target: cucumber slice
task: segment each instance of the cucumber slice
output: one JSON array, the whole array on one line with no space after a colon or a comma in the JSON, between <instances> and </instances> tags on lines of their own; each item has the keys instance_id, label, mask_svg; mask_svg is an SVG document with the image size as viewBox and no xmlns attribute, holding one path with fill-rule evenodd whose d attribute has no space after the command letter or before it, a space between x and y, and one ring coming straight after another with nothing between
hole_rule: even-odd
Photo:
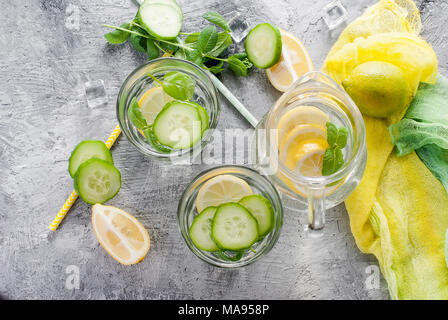
<instances>
[{"instance_id":1,"label":"cucumber slice","mask_svg":"<svg viewBox=\"0 0 448 320\"><path fill-rule=\"evenodd\" d=\"M269 233L274 227L275 214L271 204L269 200L264 197L260 195L250 195L241 199L239 202L242 205L254 216L258 223L260 237L262 237Z\"/></svg>"},{"instance_id":2,"label":"cucumber slice","mask_svg":"<svg viewBox=\"0 0 448 320\"><path fill-rule=\"evenodd\" d=\"M190 237L195 245L200 249L206 251L218 251L219 249L216 244L213 240L211 236L211 229L212 221L216 211L217 207L206 207L199 215L195 217L191 226L189 230Z\"/></svg>"},{"instance_id":3,"label":"cucumber slice","mask_svg":"<svg viewBox=\"0 0 448 320\"><path fill-rule=\"evenodd\" d=\"M106 161L94 158L88 160L81 165L76 173L74 181L75 185L75 190L77 190L82 199L89 204L103 203L112 198L117 194L121 187L121 175L118 169L112 164Z\"/></svg>"},{"instance_id":4,"label":"cucumber slice","mask_svg":"<svg viewBox=\"0 0 448 320\"><path fill-rule=\"evenodd\" d=\"M258 224L256 220L246 208L237 203L230 202L221 205L217 208L212 224L212 238L219 248L226 250L230 250L237 251L248 248L257 241L259 236L258 229Z\"/></svg>"},{"instance_id":5,"label":"cucumber slice","mask_svg":"<svg viewBox=\"0 0 448 320\"><path fill-rule=\"evenodd\" d=\"M149 4L159 3L166 4L170 4L180 7L176 0L145 0L141 5L141 6Z\"/></svg>"},{"instance_id":6,"label":"cucumber slice","mask_svg":"<svg viewBox=\"0 0 448 320\"><path fill-rule=\"evenodd\" d=\"M181 30L183 18L182 11L179 6L171 3L153 3L144 1L146 2L142 5L141 5L138 11L137 16L141 24L149 33L158 38L168 40L176 38L180 31Z\"/></svg>"},{"instance_id":7,"label":"cucumber slice","mask_svg":"<svg viewBox=\"0 0 448 320\"><path fill-rule=\"evenodd\" d=\"M68 170L71 177L74 178L75 175L80 165L86 161L92 158L96 158L101 159L113 164L113 160L112 155L110 151L106 146L104 142L97 140L84 140L76 146L74 150L73 150L69 159L69 165Z\"/></svg>"},{"instance_id":8,"label":"cucumber slice","mask_svg":"<svg viewBox=\"0 0 448 320\"><path fill-rule=\"evenodd\" d=\"M209 127L209 117L208 113L206 109L200 105L194 102L188 102L190 103L195 107L196 107L201 119L201 130L203 134Z\"/></svg>"},{"instance_id":9,"label":"cucumber slice","mask_svg":"<svg viewBox=\"0 0 448 320\"><path fill-rule=\"evenodd\" d=\"M234 252L230 251L219 251L216 253L219 258L223 260L235 262L235 261L239 261L243 256L245 251L244 250L242 251L238 251Z\"/></svg>"},{"instance_id":10,"label":"cucumber slice","mask_svg":"<svg viewBox=\"0 0 448 320\"><path fill-rule=\"evenodd\" d=\"M245 50L249 59L256 67L266 69L271 67L279 61L281 54L282 46L281 33L276 27L268 23L262 23L253 28L249 33L245 41Z\"/></svg>"},{"instance_id":11,"label":"cucumber slice","mask_svg":"<svg viewBox=\"0 0 448 320\"><path fill-rule=\"evenodd\" d=\"M160 143L174 149L185 149L191 147L200 140L202 136L201 123L201 118L198 109L188 102L176 101L172 101L163 108L154 121L153 130L155 136Z\"/></svg>"}]
</instances>

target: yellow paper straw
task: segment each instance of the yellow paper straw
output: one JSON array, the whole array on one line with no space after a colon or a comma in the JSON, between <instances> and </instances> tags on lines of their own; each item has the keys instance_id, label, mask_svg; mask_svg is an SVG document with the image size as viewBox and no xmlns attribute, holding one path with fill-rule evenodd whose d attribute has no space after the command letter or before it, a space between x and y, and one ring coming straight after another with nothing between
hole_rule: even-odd
<instances>
[{"instance_id":1,"label":"yellow paper straw","mask_svg":"<svg viewBox=\"0 0 448 320\"><path fill-rule=\"evenodd\" d=\"M59 211L57 215L52 222L49 227L50 231L56 231L56 230L72 206L76 201L79 195L76 191L73 191L66 201L65 203ZM110 149L120 134L121 132L119 125L117 125L105 143L106 147Z\"/></svg>"}]
</instances>

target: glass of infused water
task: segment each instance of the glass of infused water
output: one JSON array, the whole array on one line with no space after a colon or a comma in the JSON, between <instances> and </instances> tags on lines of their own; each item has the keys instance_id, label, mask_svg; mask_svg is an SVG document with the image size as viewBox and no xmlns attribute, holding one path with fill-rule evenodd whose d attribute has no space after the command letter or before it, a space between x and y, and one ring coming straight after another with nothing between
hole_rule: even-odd
<instances>
[{"instance_id":1,"label":"glass of infused water","mask_svg":"<svg viewBox=\"0 0 448 320\"><path fill-rule=\"evenodd\" d=\"M320 234L325 224L325 210L334 207L346 199L359 183L365 169L367 154L364 122L360 111L345 91L329 77L321 72L314 71L306 74L296 81L280 98L257 126L252 144L253 160L260 171L269 177L280 191L294 200L295 209L302 212L308 212L309 218L308 231L312 234Z\"/></svg>"},{"instance_id":2,"label":"glass of infused water","mask_svg":"<svg viewBox=\"0 0 448 320\"><path fill-rule=\"evenodd\" d=\"M186 188L179 203L177 214L180 231L189 249L202 260L212 265L225 268L241 267L253 263L269 252L278 240L283 223L283 210L279 194L276 189L268 179L252 169L246 167L233 165L225 165L207 170L199 174Z\"/></svg>"},{"instance_id":3,"label":"glass of infused water","mask_svg":"<svg viewBox=\"0 0 448 320\"><path fill-rule=\"evenodd\" d=\"M130 142L139 151L145 155L159 160L182 161L190 161L200 153L211 138L212 129L216 128L220 112L220 108L217 89L207 73L197 65L185 60L168 57L152 60L140 66L129 75L122 85L117 100L117 116L120 127Z\"/></svg>"}]
</instances>

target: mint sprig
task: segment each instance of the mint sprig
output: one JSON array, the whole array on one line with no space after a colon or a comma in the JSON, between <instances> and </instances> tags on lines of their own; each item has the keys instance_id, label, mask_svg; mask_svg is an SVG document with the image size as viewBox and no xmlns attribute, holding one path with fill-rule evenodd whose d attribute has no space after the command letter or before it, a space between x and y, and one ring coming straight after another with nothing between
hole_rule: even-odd
<instances>
[{"instance_id":1,"label":"mint sprig","mask_svg":"<svg viewBox=\"0 0 448 320\"><path fill-rule=\"evenodd\" d=\"M323 157L322 176L328 176L338 171L342 167L344 163L344 159L342 149L346 146L348 138L348 130L344 127L337 128L333 123L327 121L326 125L327 129L327 141L329 146L326 150Z\"/></svg>"},{"instance_id":2,"label":"mint sprig","mask_svg":"<svg viewBox=\"0 0 448 320\"><path fill-rule=\"evenodd\" d=\"M203 18L212 23L199 32L189 33L181 33L176 39L172 40L161 39L149 33L141 25L137 17L127 23L117 26L103 24L104 27L111 28L115 30L104 35L106 39L110 44L121 44L128 40L134 49L139 52L146 53L149 60L151 60L159 57L161 53L166 55L188 60L211 72L216 74L224 70L224 64L238 76L246 76L248 72L253 66L249 61L245 52L235 54L227 58L221 57L229 46L233 44L230 34L230 28L224 17L218 13L213 11L209 11L203 15ZM179 36L187 36L183 39ZM223 30L218 31L217 27Z\"/></svg>"}]
</instances>

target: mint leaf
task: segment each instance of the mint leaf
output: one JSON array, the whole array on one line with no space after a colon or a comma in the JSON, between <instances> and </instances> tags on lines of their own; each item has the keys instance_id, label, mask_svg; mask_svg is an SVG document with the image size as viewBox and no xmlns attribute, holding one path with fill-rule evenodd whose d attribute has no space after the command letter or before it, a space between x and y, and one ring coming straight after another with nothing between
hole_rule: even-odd
<instances>
[{"instance_id":1,"label":"mint leaf","mask_svg":"<svg viewBox=\"0 0 448 320\"><path fill-rule=\"evenodd\" d=\"M133 125L139 129L144 130L147 126L147 124L146 120L143 116L140 108L136 98L134 97L131 102L131 105L128 110L128 115L130 120Z\"/></svg>"},{"instance_id":2,"label":"mint leaf","mask_svg":"<svg viewBox=\"0 0 448 320\"><path fill-rule=\"evenodd\" d=\"M327 141L329 146L332 147L333 147L336 142L338 134L338 130L336 126L332 123L331 122L327 122L326 124L327 132Z\"/></svg>"},{"instance_id":3,"label":"mint leaf","mask_svg":"<svg viewBox=\"0 0 448 320\"><path fill-rule=\"evenodd\" d=\"M335 162L335 158L334 149L330 148L327 148L324 154L323 159L322 175L325 176L331 175L334 171Z\"/></svg>"},{"instance_id":4,"label":"mint leaf","mask_svg":"<svg viewBox=\"0 0 448 320\"><path fill-rule=\"evenodd\" d=\"M235 56L230 56L227 61L230 69L238 76L246 76L247 74L247 68L245 64L239 59Z\"/></svg>"},{"instance_id":5,"label":"mint leaf","mask_svg":"<svg viewBox=\"0 0 448 320\"><path fill-rule=\"evenodd\" d=\"M146 38L133 34L131 34L129 38L131 44L134 48L136 50L139 52L146 53L146 45L147 47Z\"/></svg>"},{"instance_id":6,"label":"mint leaf","mask_svg":"<svg viewBox=\"0 0 448 320\"><path fill-rule=\"evenodd\" d=\"M203 59L202 55L200 51L196 49L192 50L193 51L187 50L185 51L186 57L186 59L200 66L203 66Z\"/></svg>"},{"instance_id":7,"label":"mint leaf","mask_svg":"<svg viewBox=\"0 0 448 320\"><path fill-rule=\"evenodd\" d=\"M169 41L175 43L173 44L172 44L164 42L160 42L159 44L162 49L168 52L169 52L173 53L177 51L179 47L176 45L174 45L178 43L179 43L177 39L173 39L175 40L171 40Z\"/></svg>"},{"instance_id":8,"label":"mint leaf","mask_svg":"<svg viewBox=\"0 0 448 320\"><path fill-rule=\"evenodd\" d=\"M146 127L146 128L142 130L145 137L148 142L152 144L153 147L157 150L162 152L167 153L171 152L171 150L165 146L160 143L159 142L153 132L152 127Z\"/></svg>"},{"instance_id":9,"label":"mint leaf","mask_svg":"<svg viewBox=\"0 0 448 320\"><path fill-rule=\"evenodd\" d=\"M176 99L181 100L185 100L183 101L189 100L193 97L195 86L195 82L191 77L186 74L175 71L172 71L165 74L163 83L162 84L163 89L167 94Z\"/></svg>"},{"instance_id":10,"label":"mint leaf","mask_svg":"<svg viewBox=\"0 0 448 320\"><path fill-rule=\"evenodd\" d=\"M334 153L335 159L335 167L334 165L335 170L334 172L338 171L343 165L344 164L344 160L343 156L342 149L338 148L335 148Z\"/></svg>"},{"instance_id":11,"label":"mint leaf","mask_svg":"<svg viewBox=\"0 0 448 320\"><path fill-rule=\"evenodd\" d=\"M341 149L345 147L347 143L348 136L348 132L346 128L344 127L340 127L342 128L339 128L337 137L336 141L336 145Z\"/></svg>"},{"instance_id":12,"label":"mint leaf","mask_svg":"<svg viewBox=\"0 0 448 320\"><path fill-rule=\"evenodd\" d=\"M185 38L184 42L187 43L192 43L197 42L200 34L200 32L194 32L196 33L192 33Z\"/></svg>"},{"instance_id":13,"label":"mint leaf","mask_svg":"<svg viewBox=\"0 0 448 320\"><path fill-rule=\"evenodd\" d=\"M219 34L218 32L218 37L217 42L215 46L208 54L212 56L217 57L220 55L233 43L230 34L229 34L225 32L220 32Z\"/></svg>"},{"instance_id":14,"label":"mint leaf","mask_svg":"<svg viewBox=\"0 0 448 320\"><path fill-rule=\"evenodd\" d=\"M212 50L215 46L217 42L218 38L218 33L216 27L212 26L207 26L207 27L203 29L198 38L197 44L196 45L196 49L200 51L202 53L207 53Z\"/></svg>"},{"instance_id":15,"label":"mint leaf","mask_svg":"<svg viewBox=\"0 0 448 320\"><path fill-rule=\"evenodd\" d=\"M104 35L104 36L109 43L114 44L119 44L123 43L128 39L130 34L129 33L122 30L115 30L113 31L108 33ZM129 29L129 23L126 23L119 26L124 29Z\"/></svg>"},{"instance_id":16,"label":"mint leaf","mask_svg":"<svg viewBox=\"0 0 448 320\"><path fill-rule=\"evenodd\" d=\"M247 56L247 53L243 52L241 53L239 53L232 55L237 58L243 62L247 69L251 69L253 66L252 61L251 63Z\"/></svg>"},{"instance_id":17,"label":"mint leaf","mask_svg":"<svg viewBox=\"0 0 448 320\"><path fill-rule=\"evenodd\" d=\"M224 61L220 61L219 63L215 65L210 67L206 67L209 71L215 74L219 73L224 70L223 65L224 65Z\"/></svg>"},{"instance_id":18,"label":"mint leaf","mask_svg":"<svg viewBox=\"0 0 448 320\"><path fill-rule=\"evenodd\" d=\"M203 18L214 24L218 26L224 30L229 32L231 31L225 19L222 15L218 13L213 11L209 11L203 15Z\"/></svg>"},{"instance_id":19,"label":"mint leaf","mask_svg":"<svg viewBox=\"0 0 448 320\"><path fill-rule=\"evenodd\" d=\"M326 150L323 157L322 175L327 176L332 174L336 172L343 166L344 162L344 158L343 154L342 149L346 146L348 137L348 130L344 127L338 128L331 122L326 122L327 132L327 141L329 146Z\"/></svg>"},{"instance_id":20,"label":"mint leaf","mask_svg":"<svg viewBox=\"0 0 448 320\"><path fill-rule=\"evenodd\" d=\"M155 59L159 57L160 53L159 50L154 43L155 42L151 39L146 39L146 52L149 60Z\"/></svg>"}]
</instances>

